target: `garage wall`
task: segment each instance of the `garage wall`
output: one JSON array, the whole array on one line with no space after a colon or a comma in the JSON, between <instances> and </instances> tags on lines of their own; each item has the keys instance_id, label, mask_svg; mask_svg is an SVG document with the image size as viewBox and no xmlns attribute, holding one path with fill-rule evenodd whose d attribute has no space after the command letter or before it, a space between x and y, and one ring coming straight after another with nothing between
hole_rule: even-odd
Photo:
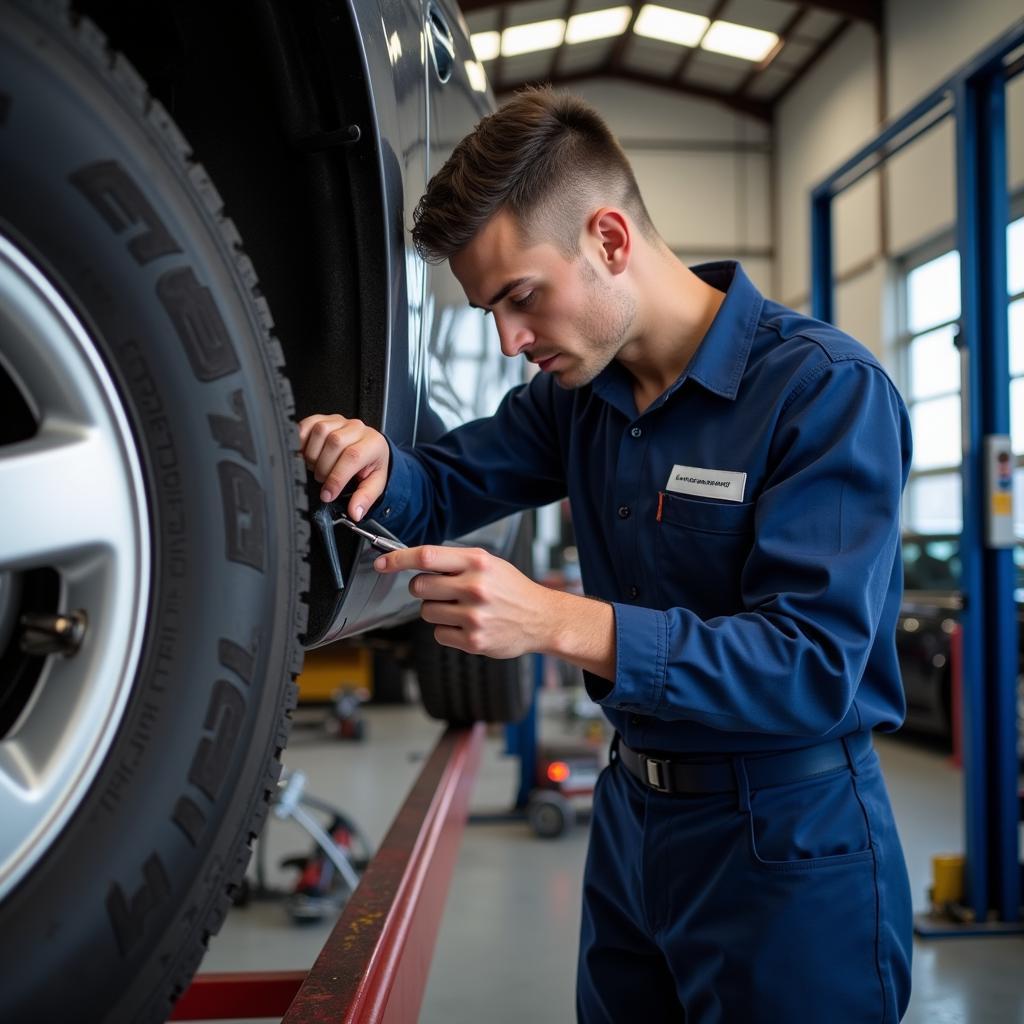
<instances>
[{"instance_id":1,"label":"garage wall","mask_svg":"<svg viewBox=\"0 0 1024 1024\"><path fill-rule=\"evenodd\" d=\"M572 91L594 105L603 115L629 155L651 216L666 242L689 264L715 259L738 257L758 288L771 293L774 255L771 245L770 196L770 126L715 102L705 101L638 84L596 78L574 84Z\"/></svg>"},{"instance_id":2,"label":"garage wall","mask_svg":"<svg viewBox=\"0 0 1024 1024\"><path fill-rule=\"evenodd\" d=\"M811 188L877 133L880 124L909 108L1021 17L1016 0L985 0L967 5L959 0L933 0L925 10L917 0L890 0L886 5L886 40L883 54L874 30L862 25L851 27L776 108L775 131L778 167L775 198L778 220L775 277L780 300L798 308L807 309L810 274L809 196ZM953 123L949 121L926 135L837 200L834 215L838 323L870 347L887 363L895 322L892 309L892 262L953 231L955 204L955 155ZM1009 171L1011 194L1024 191L1024 76L1018 76L1008 87Z\"/></svg>"}]
</instances>

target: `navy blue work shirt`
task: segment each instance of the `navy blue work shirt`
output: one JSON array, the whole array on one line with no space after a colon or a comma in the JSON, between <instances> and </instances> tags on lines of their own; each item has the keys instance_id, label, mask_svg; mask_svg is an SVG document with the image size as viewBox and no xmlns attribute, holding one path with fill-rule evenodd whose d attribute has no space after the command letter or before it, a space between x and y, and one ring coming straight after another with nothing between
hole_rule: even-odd
<instances>
[{"instance_id":1,"label":"navy blue work shirt","mask_svg":"<svg viewBox=\"0 0 1024 1024\"><path fill-rule=\"evenodd\" d=\"M615 360L589 385L569 391L543 373L508 393L493 416L464 424L432 444L393 450L389 484L374 516L412 546L459 536L517 510L569 498L585 594L613 604L617 661L613 680L586 675L587 688L628 745L640 750L688 753L787 749L875 727L896 729L906 712L894 639L902 588L899 509L912 453L908 413L892 381L869 350L839 330L763 298L737 263L728 260L691 268L703 280L727 295L685 372L655 402L638 414L630 374Z\"/></svg>"}]
</instances>

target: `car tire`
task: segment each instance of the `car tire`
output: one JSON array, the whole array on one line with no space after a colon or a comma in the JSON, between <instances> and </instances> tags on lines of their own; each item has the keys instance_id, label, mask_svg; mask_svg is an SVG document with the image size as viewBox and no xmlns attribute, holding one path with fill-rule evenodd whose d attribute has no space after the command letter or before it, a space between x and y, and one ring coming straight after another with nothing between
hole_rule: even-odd
<instances>
[{"instance_id":1,"label":"car tire","mask_svg":"<svg viewBox=\"0 0 1024 1024\"><path fill-rule=\"evenodd\" d=\"M562 794L548 790L540 790L530 796L527 808L527 817L533 831L539 838L550 839L559 838L573 822L573 812L570 802Z\"/></svg>"},{"instance_id":2,"label":"car tire","mask_svg":"<svg viewBox=\"0 0 1024 1024\"><path fill-rule=\"evenodd\" d=\"M292 398L267 307L221 200L171 119L125 59L111 50L97 27L60 4L0 4L0 376L37 421L29 436L0 434L0 481L34 457L40 473L21 473L28 490L5 494L0 513L0 752L0 819L9 838L16 820L25 830L0 856L0 1019L9 1024L60 1020L162 1022L194 973L241 880L277 781L301 664L308 581L305 473L297 452ZM85 469L62 455L51 479L44 456L65 451L55 440L93 445ZM32 745L46 772L17 774L17 756ZM65 648L58 647L54 622L78 627ZM28 811L34 785L47 813L36 821ZM22 537L42 538L40 551L18 551ZM83 753L70 764L61 752L79 744ZM46 789L50 775L63 780L60 792Z\"/></svg>"},{"instance_id":3,"label":"car tire","mask_svg":"<svg viewBox=\"0 0 1024 1024\"><path fill-rule=\"evenodd\" d=\"M406 704L405 666L391 651L373 649L371 703L379 705L387 705Z\"/></svg>"},{"instance_id":4,"label":"car tire","mask_svg":"<svg viewBox=\"0 0 1024 1024\"><path fill-rule=\"evenodd\" d=\"M464 725L479 721L494 723L514 723L524 719L532 703L534 686L534 655L499 660L472 654L438 644L435 638L433 625L419 620L413 631L414 661L422 704L430 717L457 725ZM532 521L528 515L521 519L509 560L528 575L532 572Z\"/></svg>"},{"instance_id":5,"label":"car tire","mask_svg":"<svg viewBox=\"0 0 1024 1024\"><path fill-rule=\"evenodd\" d=\"M425 710L430 717L459 726L481 721L491 723L511 723L520 721L529 710L533 685L532 655L500 660L472 654L438 644L434 637L434 626L422 622L416 628L415 663L421 701Z\"/></svg>"}]
</instances>

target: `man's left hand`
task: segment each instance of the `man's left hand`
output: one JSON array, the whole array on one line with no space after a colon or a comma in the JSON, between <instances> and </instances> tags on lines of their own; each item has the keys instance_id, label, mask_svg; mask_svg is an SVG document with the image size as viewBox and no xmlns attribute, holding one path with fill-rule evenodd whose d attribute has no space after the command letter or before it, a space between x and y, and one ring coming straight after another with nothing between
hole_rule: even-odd
<instances>
[{"instance_id":1,"label":"man's left hand","mask_svg":"<svg viewBox=\"0 0 1024 1024\"><path fill-rule=\"evenodd\" d=\"M379 572L422 570L409 584L410 593L422 601L421 615L425 621L435 624L435 637L438 643L472 653L497 658L510 658L531 652L543 651L549 646L552 621L546 610L554 593L531 580L508 562L478 548L426 545L389 553L376 559L374 564Z\"/></svg>"}]
</instances>

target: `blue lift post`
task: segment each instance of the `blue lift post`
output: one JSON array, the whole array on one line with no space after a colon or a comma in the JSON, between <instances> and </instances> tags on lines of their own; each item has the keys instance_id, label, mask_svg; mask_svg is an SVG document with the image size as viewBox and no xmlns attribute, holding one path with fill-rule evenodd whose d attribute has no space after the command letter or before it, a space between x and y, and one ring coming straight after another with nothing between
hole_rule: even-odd
<instances>
[{"instance_id":1,"label":"blue lift post","mask_svg":"<svg viewBox=\"0 0 1024 1024\"><path fill-rule=\"evenodd\" d=\"M918 918L917 931L931 936L1022 932L1020 879L1016 683L1019 661L1012 547L988 545L985 528L991 497L985 475L984 438L1009 433L1010 415L1007 320L1007 214L1005 81L1024 70L1020 58L1009 68L1005 58L1024 44L1023 20L882 132L813 190L811 215L812 315L832 322L834 309L831 205L834 198L951 114L956 120L957 160L957 239L961 262L961 310L959 342L964 368L962 590L965 825L967 903L961 916L944 924Z\"/></svg>"}]
</instances>

